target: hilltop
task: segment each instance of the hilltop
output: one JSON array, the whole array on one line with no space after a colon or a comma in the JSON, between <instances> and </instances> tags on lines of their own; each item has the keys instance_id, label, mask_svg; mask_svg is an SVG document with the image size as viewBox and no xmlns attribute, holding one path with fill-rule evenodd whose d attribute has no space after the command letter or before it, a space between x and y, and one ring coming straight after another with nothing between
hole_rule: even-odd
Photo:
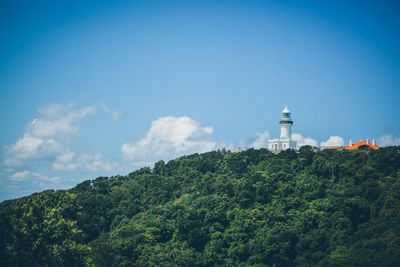
<instances>
[{"instance_id":1,"label":"hilltop","mask_svg":"<svg viewBox=\"0 0 400 267\"><path fill-rule=\"evenodd\" d=\"M87 265L104 266L257 266L400 266L400 147L388 147L373 151L336 151L332 150L316 151L307 145L298 151L287 150L274 154L265 149L250 149L237 153L218 151L181 157L167 163L160 161L151 168L142 168L126 176L102 177L81 183L69 190L49 190L26 197L0 203L0 266L83 266Z\"/></svg>"}]
</instances>

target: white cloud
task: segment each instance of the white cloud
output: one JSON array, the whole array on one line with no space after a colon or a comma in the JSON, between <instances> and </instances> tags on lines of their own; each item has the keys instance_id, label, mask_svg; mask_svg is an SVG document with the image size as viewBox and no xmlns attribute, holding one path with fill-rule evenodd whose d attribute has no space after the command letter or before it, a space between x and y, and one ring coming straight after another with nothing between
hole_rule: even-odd
<instances>
[{"instance_id":1,"label":"white cloud","mask_svg":"<svg viewBox=\"0 0 400 267\"><path fill-rule=\"evenodd\" d=\"M57 157L57 161L62 163L66 163L71 162L75 155L75 153L71 151L67 151L66 153L62 154Z\"/></svg>"},{"instance_id":2,"label":"white cloud","mask_svg":"<svg viewBox=\"0 0 400 267\"><path fill-rule=\"evenodd\" d=\"M54 118L51 120L40 118L41 119L35 118L29 125L27 131L34 136L45 138L56 138L61 139L66 136L78 134L79 130L78 126L72 124L77 120L86 116L90 114L94 114L95 110L94 107L87 107L83 109L71 111L65 114L58 118ZM58 109L62 109L61 107Z\"/></svg>"},{"instance_id":3,"label":"white cloud","mask_svg":"<svg viewBox=\"0 0 400 267\"><path fill-rule=\"evenodd\" d=\"M24 136L18 139L17 142L12 145L5 148L7 155L6 159L4 161L4 165L9 166L17 166L21 164L25 160L44 158L55 153L59 152L62 148L60 143L53 139L43 139L36 137L32 136L28 133L25 133Z\"/></svg>"},{"instance_id":4,"label":"white cloud","mask_svg":"<svg viewBox=\"0 0 400 267\"><path fill-rule=\"evenodd\" d=\"M23 136L18 139L14 144L5 147L6 157L5 155L4 165L9 166L16 166L20 165L27 160L41 159L50 157L54 157L66 150L63 145L65 137L77 135L79 132L79 128L76 122L80 119L95 112L95 107L87 107L80 109L76 109L73 103L65 104L55 103L39 108L38 112L42 117L33 119L29 124Z\"/></svg>"},{"instance_id":5,"label":"white cloud","mask_svg":"<svg viewBox=\"0 0 400 267\"><path fill-rule=\"evenodd\" d=\"M79 157L76 157L74 152L68 151L67 152L58 156L55 161L52 165L52 170L67 171L71 171L78 170L86 172L87 171L93 172L104 171L111 171L117 168L117 163L112 163L104 161L101 153L91 154L84 154Z\"/></svg>"},{"instance_id":6,"label":"white cloud","mask_svg":"<svg viewBox=\"0 0 400 267\"><path fill-rule=\"evenodd\" d=\"M118 119L122 114L122 112L116 110L112 110L112 111L103 103L102 103L99 105L102 110L107 113L111 114L112 118L113 121L114 119L114 121Z\"/></svg>"},{"instance_id":7,"label":"white cloud","mask_svg":"<svg viewBox=\"0 0 400 267\"><path fill-rule=\"evenodd\" d=\"M380 146L396 146L400 145L400 137L394 137L391 135L383 135L377 140L377 144Z\"/></svg>"},{"instance_id":8,"label":"white cloud","mask_svg":"<svg viewBox=\"0 0 400 267\"><path fill-rule=\"evenodd\" d=\"M112 118L114 121L118 119L122 114L122 112L118 111L113 111L112 114Z\"/></svg>"},{"instance_id":9,"label":"white cloud","mask_svg":"<svg viewBox=\"0 0 400 267\"><path fill-rule=\"evenodd\" d=\"M256 139L250 146L256 149L261 148L266 148L268 145L268 140L270 137L270 135L268 131L265 131L261 133L256 133Z\"/></svg>"},{"instance_id":10,"label":"white cloud","mask_svg":"<svg viewBox=\"0 0 400 267\"><path fill-rule=\"evenodd\" d=\"M57 177L51 177L45 176L39 173L34 172L27 170L23 171L17 172L10 176L10 179L14 181L23 181L29 179L37 179L47 181L57 181L61 178Z\"/></svg>"},{"instance_id":11,"label":"white cloud","mask_svg":"<svg viewBox=\"0 0 400 267\"><path fill-rule=\"evenodd\" d=\"M110 163L103 160L102 155L101 153L97 153L95 154L83 154L76 163L77 166L83 170L87 170L92 172L103 171L110 171L115 169L116 168L116 164L114 163Z\"/></svg>"},{"instance_id":12,"label":"white cloud","mask_svg":"<svg viewBox=\"0 0 400 267\"><path fill-rule=\"evenodd\" d=\"M297 142L297 147L305 146L308 145L313 146L317 146L318 144L318 143L315 139L308 137L304 138L301 134L297 133L293 133L291 136L292 140L298 141Z\"/></svg>"},{"instance_id":13,"label":"white cloud","mask_svg":"<svg viewBox=\"0 0 400 267\"><path fill-rule=\"evenodd\" d=\"M26 171L17 172L12 175L11 174L11 179L16 181L23 180L30 174L30 171L24 170Z\"/></svg>"},{"instance_id":14,"label":"white cloud","mask_svg":"<svg viewBox=\"0 0 400 267\"><path fill-rule=\"evenodd\" d=\"M322 147L329 146L344 146L345 143L342 137L338 136L330 136L327 141L322 141L321 144Z\"/></svg>"},{"instance_id":15,"label":"white cloud","mask_svg":"<svg viewBox=\"0 0 400 267\"><path fill-rule=\"evenodd\" d=\"M21 153L21 157L29 157L32 155L36 154L37 152L38 147L44 142L43 140L39 138L33 137L26 133L23 137L18 139L17 142L8 150L11 152Z\"/></svg>"},{"instance_id":16,"label":"white cloud","mask_svg":"<svg viewBox=\"0 0 400 267\"><path fill-rule=\"evenodd\" d=\"M67 103L54 103L43 106L38 108L38 114L42 117L47 120L55 120L60 118L71 112L75 107L75 104L71 102Z\"/></svg>"},{"instance_id":17,"label":"white cloud","mask_svg":"<svg viewBox=\"0 0 400 267\"><path fill-rule=\"evenodd\" d=\"M68 144L72 141L71 137L79 136L81 120L86 117L99 111L103 111L114 120L122 113L115 111L111 111L104 105L96 105L80 108L77 107L72 103L63 104L55 103L38 108L38 116L31 121L27 126L24 133L13 143L3 147L3 161L0 165L0 182L5 184L10 183L10 186L19 187L19 186L37 188L31 190L37 190L47 188L60 188L60 186L70 186L73 179L67 172L74 172L73 176L91 172L104 175L115 174L115 171L122 166L117 163L111 162L103 158L102 153L88 154L84 154L73 152L68 149ZM56 170L58 175L61 171L64 179L57 177L53 174ZM2 177L8 177L3 180ZM4 189L4 185L0 186Z\"/></svg>"},{"instance_id":18,"label":"white cloud","mask_svg":"<svg viewBox=\"0 0 400 267\"><path fill-rule=\"evenodd\" d=\"M213 128L209 126L207 127L201 127L198 122L186 116L178 117L169 116L167 117L162 117L152 122L151 127L144 138L133 144L129 143L123 144L121 148L122 153L125 159L136 163L156 161L162 159L167 160L171 158L186 154L207 152L216 148L217 144L211 140L213 132Z\"/></svg>"},{"instance_id":19,"label":"white cloud","mask_svg":"<svg viewBox=\"0 0 400 267\"><path fill-rule=\"evenodd\" d=\"M73 158L75 157L75 153L70 151L68 151L58 156L57 157L54 163L53 161L52 168L54 170L59 170L72 171L76 169L76 164L72 162Z\"/></svg>"}]
</instances>

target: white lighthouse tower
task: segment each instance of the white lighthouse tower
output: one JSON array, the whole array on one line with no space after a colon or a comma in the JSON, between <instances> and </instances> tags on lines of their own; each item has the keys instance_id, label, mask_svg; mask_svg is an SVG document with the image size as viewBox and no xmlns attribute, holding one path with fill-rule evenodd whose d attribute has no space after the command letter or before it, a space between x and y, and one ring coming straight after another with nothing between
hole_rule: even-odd
<instances>
[{"instance_id":1,"label":"white lighthouse tower","mask_svg":"<svg viewBox=\"0 0 400 267\"><path fill-rule=\"evenodd\" d=\"M285 105L284 109L282 112L281 120L280 121L281 129L280 140L282 141L291 140L291 126L293 125L293 121L291 121L291 115L290 111L286 105Z\"/></svg>"},{"instance_id":2,"label":"white lighthouse tower","mask_svg":"<svg viewBox=\"0 0 400 267\"><path fill-rule=\"evenodd\" d=\"M292 141L291 138L291 128L293 124L293 122L291 119L291 113L287 106L285 105L284 109L283 109L280 121L281 129L280 139L276 139L268 140L268 149L274 152L279 152L283 150L290 149L296 149L296 141Z\"/></svg>"}]
</instances>

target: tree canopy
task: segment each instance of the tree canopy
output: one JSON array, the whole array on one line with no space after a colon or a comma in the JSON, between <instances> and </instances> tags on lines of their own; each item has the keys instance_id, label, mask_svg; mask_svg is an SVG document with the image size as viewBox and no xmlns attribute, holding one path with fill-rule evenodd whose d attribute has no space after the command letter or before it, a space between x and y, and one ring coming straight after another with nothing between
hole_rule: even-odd
<instances>
[{"instance_id":1,"label":"tree canopy","mask_svg":"<svg viewBox=\"0 0 400 267\"><path fill-rule=\"evenodd\" d=\"M265 149L250 149L239 152L216 151L185 156L167 162L159 161L151 168L146 167L133 172L126 176L102 177L81 183L69 190L49 190L26 197L0 203L0 266L324 266L400 266L400 147L386 147L378 150L340 151L327 150L317 151L308 145L298 151L287 150L275 155Z\"/></svg>"}]
</instances>

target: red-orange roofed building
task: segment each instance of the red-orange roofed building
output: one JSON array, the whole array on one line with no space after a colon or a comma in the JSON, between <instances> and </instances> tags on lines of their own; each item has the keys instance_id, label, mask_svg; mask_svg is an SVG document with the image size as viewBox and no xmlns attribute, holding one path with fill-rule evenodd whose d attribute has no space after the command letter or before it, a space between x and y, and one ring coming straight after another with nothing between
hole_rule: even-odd
<instances>
[{"instance_id":1,"label":"red-orange roofed building","mask_svg":"<svg viewBox=\"0 0 400 267\"><path fill-rule=\"evenodd\" d=\"M350 139L349 146L345 146L329 147L323 149L344 149L348 150L363 149L372 149L376 150L380 148L380 147L375 144L375 139L372 140L372 142L369 142L368 138L367 140L362 140L358 142L354 143Z\"/></svg>"}]
</instances>

